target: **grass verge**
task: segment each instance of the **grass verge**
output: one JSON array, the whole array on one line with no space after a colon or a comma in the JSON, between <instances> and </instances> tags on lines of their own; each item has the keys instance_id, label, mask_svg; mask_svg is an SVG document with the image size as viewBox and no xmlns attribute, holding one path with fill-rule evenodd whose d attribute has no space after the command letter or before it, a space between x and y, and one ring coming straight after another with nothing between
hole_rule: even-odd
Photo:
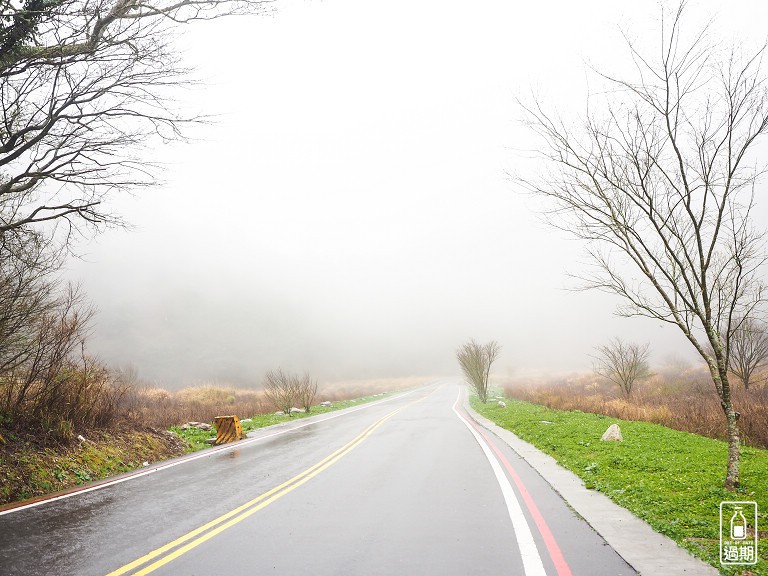
<instances>
[{"instance_id":1,"label":"grass verge","mask_svg":"<svg viewBox=\"0 0 768 576\"><path fill-rule=\"evenodd\" d=\"M250 418L241 420L243 431L247 432L272 425L327 413L383 399L394 393L381 393L355 399L333 402L331 406L314 406L310 413L295 413L291 416L272 413L255 415ZM187 452L193 452L212 447L205 441L216 437L215 429L208 431L191 428L183 430L177 426L169 428L187 443Z\"/></svg>"},{"instance_id":2,"label":"grass verge","mask_svg":"<svg viewBox=\"0 0 768 576\"><path fill-rule=\"evenodd\" d=\"M21 501L70 488L117 474L143 467L145 462L151 463L184 454L186 445L177 437L167 432L147 428L143 430L90 431L86 440L67 444L43 445L35 436L23 437L8 435L4 444L0 444L0 505Z\"/></svg>"},{"instance_id":3,"label":"grass verge","mask_svg":"<svg viewBox=\"0 0 768 576\"><path fill-rule=\"evenodd\" d=\"M730 576L747 576L768 575L768 532L763 527L768 526L768 450L742 447L741 486L735 494L723 489L727 448L724 442L646 422L626 421L592 413L560 411L522 401L507 399L505 409L493 403L483 404L475 397L470 401L474 410L556 459L560 465L572 471L584 481L587 488L598 490L698 557ZM722 567L719 561L719 503L726 500L757 501L759 510L759 561L755 566ZM601 436L612 422L620 425L624 442L600 442Z\"/></svg>"}]
</instances>

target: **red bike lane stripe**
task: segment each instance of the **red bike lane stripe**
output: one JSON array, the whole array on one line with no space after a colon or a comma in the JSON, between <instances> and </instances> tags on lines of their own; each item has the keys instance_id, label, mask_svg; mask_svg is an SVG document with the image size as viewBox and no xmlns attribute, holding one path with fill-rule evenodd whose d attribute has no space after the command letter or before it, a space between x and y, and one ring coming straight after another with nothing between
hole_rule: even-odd
<instances>
[{"instance_id":1,"label":"red bike lane stripe","mask_svg":"<svg viewBox=\"0 0 768 576\"><path fill-rule=\"evenodd\" d=\"M527 507L538 529L547 548L548 552L557 572L558 576L573 576L569 566L566 561L549 527L523 482L510 463L496 445L481 429L476 423L469 418L465 418L470 424L486 441L498 458L515 484Z\"/></svg>"}]
</instances>

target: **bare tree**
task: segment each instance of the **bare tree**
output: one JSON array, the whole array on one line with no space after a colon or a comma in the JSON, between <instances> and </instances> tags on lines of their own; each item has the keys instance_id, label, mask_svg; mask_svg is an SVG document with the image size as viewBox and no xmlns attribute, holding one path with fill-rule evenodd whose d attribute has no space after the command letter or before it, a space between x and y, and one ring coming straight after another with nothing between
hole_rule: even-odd
<instances>
[{"instance_id":1,"label":"bare tree","mask_svg":"<svg viewBox=\"0 0 768 576\"><path fill-rule=\"evenodd\" d=\"M738 414L731 401L728 342L736 327L735 319L748 316L766 298L760 270L765 261L763 234L753 227L754 187L764 169L756 168L749 152L768 129L768 97L761 65L765 47L744 59L735 48L725 54L714 47L705 28L688 40L682 32L684 3L673 12L662 15L659 51L647 58L628 38L627 43L637 72L635 81L602 75L607 87L598 106L592 98L585 121L575 129L545 111L539 101L525 106L530 126L544 139L542 155L551 170L537 180L520 179L532 192L553 202L554 223L585 241L596 271L583 277L585 288L595 288L620 296L625 303L616 312L628 316L645 316L677 326L706 362L726 419L729 446L725 485L729 490L738 486L740 461Z\"/></svg>"},{"instance_id":2,"label":"bare tree","mask_svg":"<svg viewBox=\"0 0 768 576\"><path fill-rule=\"evenodd\" d=\"M153 166L141 149L155 141L162 143L180 137L181 124L197 119L174 111L172 92L191 80L172 44L173 31L184 24L226 15L258 11L267 2L258 0L27 0L23 2L0 0L0 232L7 236L16 231L42 227L51 223L63 223L66 234L84 227L99 227L119 220L105 205L105 197L118 190L154 184Z\"/></svg>"},{"instance_id":3,"label":"bare tree","mask_svg":"<svg viewBox=\"0 0 768 576\"><path fill-rule=\"evenodd\" d=\"M309 414L317 393L317 381L311 378L309 374L307 372L302 376L294 376L298 393L298 400L301 407Z\"/></svg>"},{"instance_id":4,"label":"bare tree","mask_svg":"<svg viewBox=\"0 0 768 576\"><path fill-rule=\"evenodd\" d=\"M59 268L60 260L48 249L49 245L38 233L30 232L6 237L0 234L0 374L6 374L25 364L31 355L33 347L31 343L36 339L40 318L55 309L58 284L52 277Z\"/></svg>"},{"instance_id":5,"label":"bare tree","mask_svg":"<svg viewBox=\"0 0 768 576\"><path fill-rule=\"evenodd\" d=\"M636 383L641 380L651 376L648 362L649 354L649 344L624 343L620 338L610 340L609 344L597 347L598 355L595 359L595 372L618 386L626 398L629 399Z\"/></svg>"},{"instance_id":6,"label":"bare tree","mask_svg":"<svg viewBox=\"0 0 768 576\"><path fill-rule=\"evenodd\" d=\"M768 362L768 324L748 318L739 321L730 336L729 347L729 364L731 372L737 376L748 390L756 371Z\"/></svg>"},{"instance_id":7,"label":"bare tree","mask_svg":"<svg viewBox=\"0 0 768 576\"><path fill-rule=\"evenodd\" d=\"M492 341L482 346L473 339L468 342L464 344L457 350L457 358L468 383L483 403L487 402L488 394L489 377L491 368L500 351L500 347L497 342Z\"/></svg>"},{"instance_id":8,"label":"bare tree","mask_svg":"<svg viewBox=\"0 0 768 576\"><path fill-rule=\"evenodd\" d=\"M117 416L119 404L127 389L99 362L89 357L84 348L93 312L76 286L60 283L56 275L62 262L60 255L41 234L28 230L23 233L8 235L0 234L0 427L31 430L60 440L72 438L74 429L108 426Z\"/></svg>"},{"instance_id":9,"label":"bare tree","mask_svg":"<svg viewBox=\"0 0 768 576\"><path fill-rule=\"evenodd\" d=\"M281 369L266 372L264 383L265 393L268 399L281 411L290 416L291 410L300 398L300 379Z\"/></svg>"},{"instance_id":10,"label":"bare tree","mask_svg":"<svg viewBox=\"0 0 768 576\"><path fill-rule=\"evenodd\" d=\"M11 427L25 426L62 438L70 436L74 426L98 425L97 407L106 391L105 369L86 356L84 345L93 311L85 302L75 286L68 286L54 290L48 279L42 288L34 287L31 299L25 301L33 306L25 315L22 328L13 332L9 347L10 353L4 348L0 370L0 425ZM16 301L14 311L18 312L19 307ZM36 299L42 292L44 299Z\"/></svg>"},{"instance_id":11,"label":"bare tree","mask_svg":"<svg viewBox=\"0 0 768 576\"><path fill-rule=\"evenodd\" d=\"M259 0L0 0L0 423L17 420L26 413L44 418L57 413L58 424L103 421L94 408L97 396L82 395L103 387L102 368L88 358L81 346L90 314L75 292L63 293L54 278L73 233L119 222L119 217L111 213L104 200L116 191L154 184L156 171L144 152L150 145L180 138L183 124L201 119L180 113L173 100L174 92L191 80L172 42L174 30L192 21L257 11L268 2ZM77 359L72 355L79 346L82 351Z\"/></svg>"}]
</instances>

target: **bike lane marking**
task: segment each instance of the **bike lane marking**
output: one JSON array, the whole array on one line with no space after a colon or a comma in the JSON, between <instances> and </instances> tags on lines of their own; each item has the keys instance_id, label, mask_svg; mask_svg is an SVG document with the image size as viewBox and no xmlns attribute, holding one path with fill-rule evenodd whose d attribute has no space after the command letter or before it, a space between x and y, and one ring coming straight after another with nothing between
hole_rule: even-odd
<instances>
[{"instance_id":1,"label":"bike lane marking","mask_svg":"<svg viewBox=\"0 0 768 576\"><path fill-rule=\"evenodd\" d=\"M459 412L457 408L462 396L463 391L461 389L452 409L474 436L490 463L501 489L512 521L526 576L547 576L530 529L517 498L504 470L508 473L518 490L541 535L558 576L573 576L570 568L564 558L554 536L522 480L507 459L495 444L477 425Z\"/></svg>"}]
</instances>

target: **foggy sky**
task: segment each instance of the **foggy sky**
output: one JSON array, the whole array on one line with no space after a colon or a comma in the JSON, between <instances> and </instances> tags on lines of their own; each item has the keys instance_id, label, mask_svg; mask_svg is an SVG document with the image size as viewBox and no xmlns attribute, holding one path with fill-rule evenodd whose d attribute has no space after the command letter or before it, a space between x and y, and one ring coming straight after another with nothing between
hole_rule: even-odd
<instances>
[{"instance_id":1,"label":"foggy sky","mask_svg":"<svg viewBox=\"0 0 768 576\"><path fill-rule=\"evenodd\" d=\"M586 66L619 67L625 64L619 23L643 41L655 33L656 2L619 3L614 1L517 3L507 2L371 2L326 0L275 2L276 12L262 17L232 18L190 26L177 41L205 88L179 91L179 101L190 109L217 116L215 123L188 130L192 141L152 149L152 158L168 165L158 188L114 199L114 208L133 225L133 230L113 230L79 246L83 259L72 261L66 276L80 282L99 311L89 348L110 364L135 367L143 379L172 387L207 382L257 384L266 369L308 370L323 380L387 376L456 374L455 350L465 339L496 340L503 346L498 369L508 373L589 369L593 348L614 336L651 344L654 362L671 355L693 358L680 334L653 321L613 317L616 300L599 293L572 292L568 273L582 268L582 246L544 223L532 201L518 191L507 174L525 165L527 138L515 100L536 91L564 115L581 113L588 90ZM738 1L721 10L716 30L728 41L734 36L759 44L767 11L761 1ZM721 8L718 2L691 3L695 17L709 17Z\"/></svg>"}]
</instances>

